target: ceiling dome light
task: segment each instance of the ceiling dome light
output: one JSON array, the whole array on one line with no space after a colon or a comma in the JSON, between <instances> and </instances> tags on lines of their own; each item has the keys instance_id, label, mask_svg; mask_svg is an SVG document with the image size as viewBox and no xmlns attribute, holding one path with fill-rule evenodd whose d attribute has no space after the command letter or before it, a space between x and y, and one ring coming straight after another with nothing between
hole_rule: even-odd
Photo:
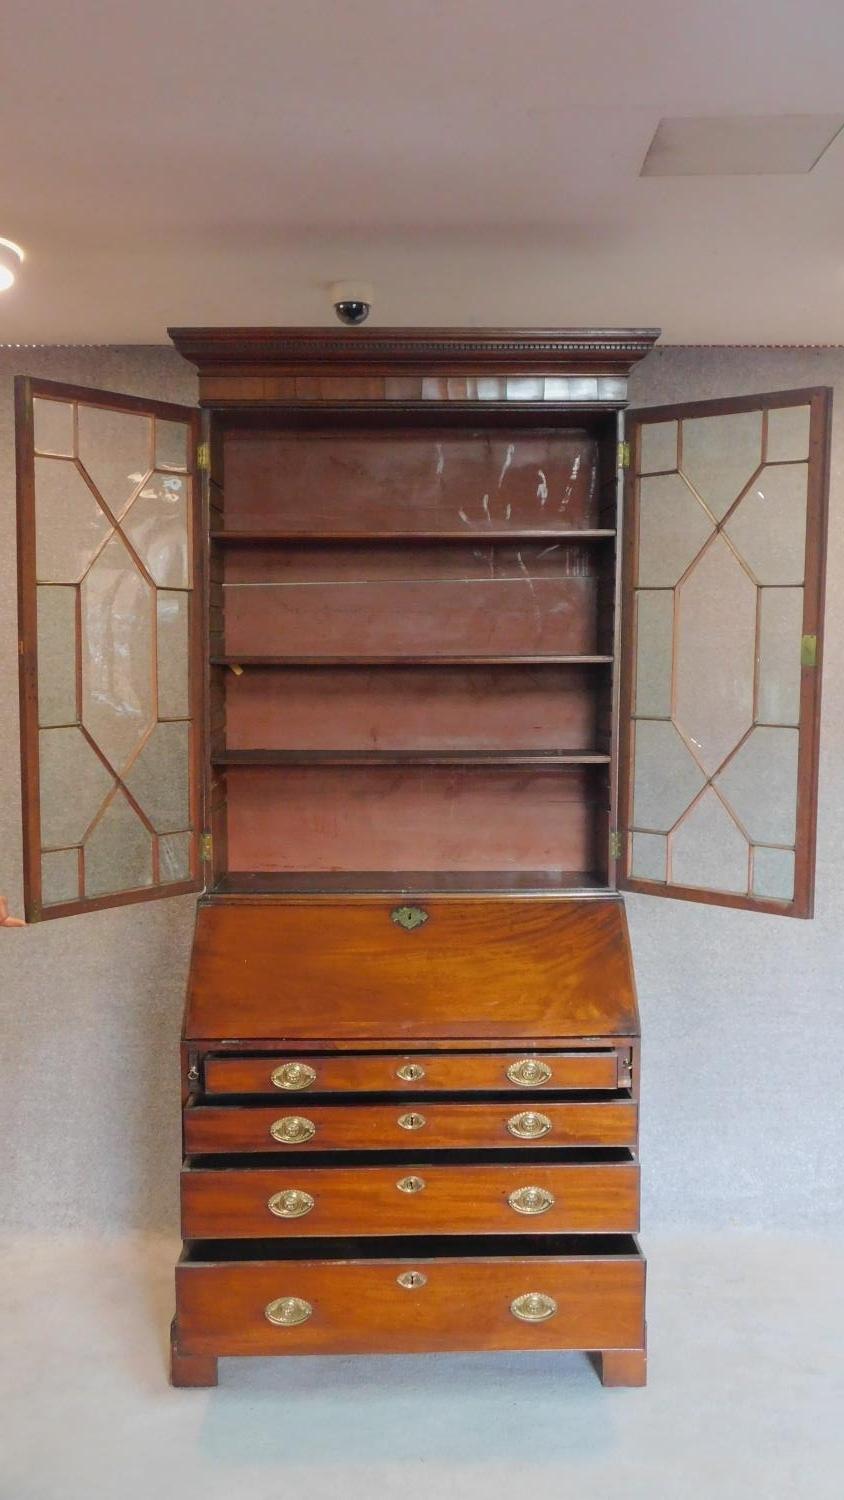
<instances>
[{"instance_id":1,"label":"ceiling dome light","mask_svg":"<svg viewBox=\"0 0 844 1500\"><path fill-rule=\"evenodd\" d=\"M24 257L24 250L13 241L0 237L0 291L5 291L13 285Z\"/></svg>"}]
</instances>

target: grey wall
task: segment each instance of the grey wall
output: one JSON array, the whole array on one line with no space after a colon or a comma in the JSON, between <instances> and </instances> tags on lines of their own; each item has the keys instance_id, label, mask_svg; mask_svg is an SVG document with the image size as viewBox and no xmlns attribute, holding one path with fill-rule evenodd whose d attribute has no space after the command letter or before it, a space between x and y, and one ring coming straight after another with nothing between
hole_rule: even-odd
<instances>
[{"instance_id":1,"label":"grey wall","mask_svg":"<svg viewBox=\"0 0 844 1500\"><path fill-rule=\"evenodd\" d=\"M816 918L804 922L648 897L628 897L644 1029L644 1227L776 1226L797 1230L844 1225L844 1123L840 1081L844 1056L844 906L840 897L844 858L844 350L667 348L651 355L634 378L633 405L824 384L836 385L824 691ZM179 1152L177 1042L194 907L193 897L178 897L0 933L0 1136L7 1151L3 1202L9 1224L29 1228L175 1227ZM4 770L0 826L0 884L15 910L21 907L11 376L18 371L178 401L195 400L194 374L171 349L131 347L0 350L0 762Z\"/></svg>"}]
</instances>

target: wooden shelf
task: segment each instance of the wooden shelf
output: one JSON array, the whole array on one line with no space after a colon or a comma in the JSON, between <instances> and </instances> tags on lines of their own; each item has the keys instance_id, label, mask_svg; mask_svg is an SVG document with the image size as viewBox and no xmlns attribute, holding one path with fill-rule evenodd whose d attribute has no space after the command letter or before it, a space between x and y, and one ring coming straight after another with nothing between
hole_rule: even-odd
<instances>
[{"instance_id":1,"label":"wooden shelf","mask_svg":"<svg viewBox=\"0 0 844 1500\"><path fill-rule=\"evenodd\" d=\"M211 540L226 546L253 546L294 543L321 544L391 542L399 546L408 543L456 543L548 541L572 543L585 543L610 539L616 536L615 529L561 529L491 528L482 530L458 532L428 531L397 532L381 531L337 531L330 533L307 531L216 530L211 532Z\"/></svg>"},{"instance_id":2,"label":"wooden shelf","mask_svg":"<svg viewBox=\"0 0 844 1500\"><path fill-rule=\"evenodd\" d=\"M599 764L609 764L609 754L594 750L485 750L379 750L375 749L331 750L228 749L212 756L213 765L233 767L399 767L428 766L549 767Z\"/></svg>"},{"instance_id":3,"label":"wooden shelf","mask_svg":"<svg viewBox=\"0 0 844 1500\"><path fill-rule=\"evenodd\" d=\"M412 895L509 894L589 894L608 891L607 880L594 872L559 870L519 871L485 871L318 871L282 872L230 871L220 876L210 895L248 897L298 894L309 895L353 895L382 894L392 896Z\"/></svg>"},{"instance_id":4,"label":"wooden shelf","mask_svg":"<svg viewBox=\"0 0 844 1500\"><path fill-rule=\"evenodd\" d=\"M359 667L382 666L400 667L417 666L521 666L600 665L613 663L612 655L471 655L373 656L282 656L212 655L211 665L235 667Z\"/></svg>"}]
</instances>

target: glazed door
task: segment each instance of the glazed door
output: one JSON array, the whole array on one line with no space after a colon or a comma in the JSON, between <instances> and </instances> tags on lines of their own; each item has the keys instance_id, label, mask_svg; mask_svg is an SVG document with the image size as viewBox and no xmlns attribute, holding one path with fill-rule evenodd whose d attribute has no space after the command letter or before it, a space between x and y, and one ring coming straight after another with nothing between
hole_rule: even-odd
<instances>
[{"instance_id":1,"label":"glazed door","mask_svg":"<svg viewBox=\"0 0 844 1500\"><path fill-rule=\"evenodd\" d=\"M196 467L198 413L190 408L22 378L16 384L21 721L26 916L30 921L202 888L200 860L203 675L203 555Z\"/></svg>"},{"instance_id":2,"label":"glazed door","mask_svg":"<svg viewBox=\"0 0 844 1500\"><path fill-rule=\"evenodd\" d=\"M814 389L637 411L629 414L630 464L626 485L619 814L621 885L627 889L803 917L813 914L817 765L831 391Z\"/></svg>"}]
</instances>

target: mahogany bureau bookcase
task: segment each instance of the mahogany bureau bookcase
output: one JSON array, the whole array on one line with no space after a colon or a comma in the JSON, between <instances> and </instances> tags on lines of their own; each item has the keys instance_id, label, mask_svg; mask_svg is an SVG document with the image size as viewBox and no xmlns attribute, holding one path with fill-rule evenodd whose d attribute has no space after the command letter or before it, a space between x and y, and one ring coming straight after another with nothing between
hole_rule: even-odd
<instances>
[{"instance_id":1,"label":"mahogany bureau bookcase","mask_svg":"<svg viewBox=\"0 0 844 1500\"><path fill-rule=\"evenodd\" d=\"M807 917L812 899L830 393L804 389L624 414L629 370L653 346L655 331L173 330L176 348L199 369L201 411L30 379L18 382L20 611L26 909L30 921L193 890L200 893L184 1023L182 1229L171 1364L174 1384L213 1385L220 1355L567 1349L592 1352L605 1384L645 1383L645 1266L638 1244L639 1018L621 888Z\"/></svg>"}]
</instances>

